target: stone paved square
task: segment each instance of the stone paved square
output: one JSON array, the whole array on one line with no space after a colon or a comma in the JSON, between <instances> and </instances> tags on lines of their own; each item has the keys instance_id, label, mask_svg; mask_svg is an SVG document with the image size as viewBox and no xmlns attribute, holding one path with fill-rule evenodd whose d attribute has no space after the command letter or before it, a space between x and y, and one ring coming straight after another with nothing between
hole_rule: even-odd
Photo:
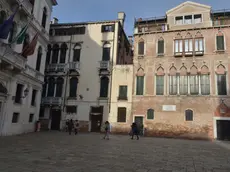
<instances>
[{"instance_id":1,"label":"stone paved square","mask_svg":"<svg viewBox=\"0 0 230 172\"><path fill-rule=\"evenodd\" d=\"M86 172L159 172L230 172L230 150L223 147L213 142L203 141L197 141L157 138L142 138L138 141L136 140L132 140L127 136L112 135L110 140L103 140L101 134L81 134L77 136L71 135L70 137L67 133L61 132L43 132L39 133L36 133L18 136L4 137L0 137L0 172Z\"/></svg>"}]
</instances>

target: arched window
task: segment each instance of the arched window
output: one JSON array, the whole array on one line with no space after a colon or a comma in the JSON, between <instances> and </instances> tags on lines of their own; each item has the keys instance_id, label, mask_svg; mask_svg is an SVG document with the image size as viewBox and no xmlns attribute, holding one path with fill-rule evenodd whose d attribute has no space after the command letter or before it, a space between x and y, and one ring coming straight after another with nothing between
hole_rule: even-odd
<instances>
[{"instance_id":1,"label":"arched window","mask_svg":"<svg viewBox=\"0 0 230 172\"><path fill-rule=\"evenodd\" d=\"M147 119L149 120L153 120L154 118L154 110L152 109L148 109L147 112Z\"/></svg>"},{"instance_id":2,"label":"arched window","mask_svg":"<svg viewBox=\"0 0 230 172\"><path fill-rule=\"evenodd\" d=\"M50 64L51 50L52 50L51 45L48 45L47 48L46 61L46 65L49 65Z\"/></svg>"},{"instance_id":3,"label":"arched window","mask_svg":"<svg viewBox=\"0 0 230 172\"><path fill-rule=\"evenodd\" d=\"M36 69L38 71L40 71L40 68L42 56L42 48L43 47L39 46L37 56Z\"/></svg>"},{"instance_id":4,"label":"arched window","mask_svg":"<svg viewBox=\"0 0 230 172\"><path fill-rule=\"evenodd\" d=\"M13 28L11 28L9 37L8 42L11 43L16 36L17 32L17 25L14 21L12 27Z\"/></svg>"},{"instance_id":5,"label":"arched window","mask_svg":"<svg viewBox=\"0 0 230 172\"><path fill-rule=\"evenodd\" d=\"M45 6L43 9L42 21L42 25L45 29L46 26L47 16L47 10Z\"/></svg>"},{"instance_id":6,"label":"arched window","mask_svg":"<svg viewBox=\"0 0 230 172\"><path fill-rule=\"evenodd\" d=\"M145 51L145 45L144 40L140 40L138 43L138 55L144 55Z\"/></svg>"},{"instance_id":7,"label":"arched window","mask_svg":"<svg viewBox=\"0 0 230 172\"><path fill-rule=\"evenodd\" d=\"M69 85L70 83L69 88L70 88L69 93L69 97L77 97L77 93L78 79L77 77L72 77L70 80L70 81Z\"/></svg>"},{"instance_id":8,"label":"arched window","mask_svg":"<svg viewBox=\"0 0 230 172\"><path fill-rule=\"evenodd\" d=\"M60 77L58 79L57 77L56 84L56 97L62 97L62 93L64 81L64 79Z\"/></svg>"},{"instance_id":9,"label":"arched window","mask_svg":"<svg viewBox=\"0 0 230 172\"><path fill-rule=\"evenodd\" d=\"M200 82L201 80L201 94L204 95L210 95L210 78L209 71L208 67L204 65L201 69Z\"/></svg>"},{"instance_id":10,"label":"arched window","mask_svg":"<svg viewBox=\"0 0 230 172\"><path fill-rule=\"evenodd\" d=\"M108 97L108 93L109 83L109 78L104 76L105 77L101 77L100 86L100 97L103 97L104 98Z\"/></svg>"},{"instance_id":11,"label":"arched window","mask_svg":"<svg viewBox=\"0 0 230 172\"><path fill-rule=\"evenodd\" d=\"M76 44L73 50L73 62L80 62L81 50L81 44Z\"/></svg>"},{"instance_id":12,"label":"arched window","mask_svg":"<svg viewBox=\"0 0 230 172\"><path fill-rule=\"evenodd\" d=\"M185 120L188 121L193 121L193 111L189 109L185 111Z\"/></svg>"},{"instance_id":13,"label":"arched window","mask_svg":"<svg viewBox=\"0 0 230 172\"><path fill-rule=\"evenodd\" d=\"M217 68L216 72L217 78L217 91L218 95L227 95L227 81L226 70L225 65L224 67L221 63Z\"/></svg>"},{"instance_id":14,"label":"arched window","mask_svg":"<svg viewBox=\"0 0 230 172\"><path fill-rule=\"evenodd\" d=\"M66 43L63 43L61 46L61 50L60 59L60 63L65 63L66 55L67 50L67 46Z\"/></svg>"},{"instance_id":15,"label":"arched window","mask_svg":"<svg viewBox=\"0 0 230 172\"><path fill-rule=\"evenodd\" d=\"M111 47L110 49L111 45L109 43L105 43L103 47L103 52L102 61L109 61L110 59L110 51Z\"/></svg>"},{"instance_id":16,"label":"arched window","mask_svg":"<svg viewBox=\"0 0 230 172\"><path fill-rule=\"evenodd\" d=\"M5 11L0 11L0 24L1 24L5 21L7 16Z\"/></svg>"},{"instance_id":17,"label":"arched window","mask_svg":"<svg viewBox=\"0 0 230 172\"><path fill-rule=\"evenodd\" d=\"M184 66L183 65L180 69L179 84L180 95L187 95L188 93L188 83L187 68Z\"/></svg>"},{"instance_id":18,"label":"arched window","mask_svg":"<svg viewBox=\"0 0 230 172\"><path fill-rule=\"evenodd\" d=\"M56 43L53 47L52 61L52 64L56 64L58 62L59 52L59 45L57 44Z\"/></svg>"},{"instance_id":19,"label":"arched window","mask_svg":"<svg viewBox=\"0 0 230 172\"><path fill-rule=\"evenodd\" d=\"M48 93L47 97L54 97L55 81L55 80L52 76L50 79L49 77L48 84Z\"/></svg>"},{"instance_id":20,"label":"arched window","mask_svg":"<svg viewBox=\"0 0 230 172\"><path fill-rule=\"evenodd\" d=\"M177 95L178 91L178 78L176 74L177 74L177 70L174 66L170 68L169 75L169 94L172 95Z\"/></svg>"}]
</instances>

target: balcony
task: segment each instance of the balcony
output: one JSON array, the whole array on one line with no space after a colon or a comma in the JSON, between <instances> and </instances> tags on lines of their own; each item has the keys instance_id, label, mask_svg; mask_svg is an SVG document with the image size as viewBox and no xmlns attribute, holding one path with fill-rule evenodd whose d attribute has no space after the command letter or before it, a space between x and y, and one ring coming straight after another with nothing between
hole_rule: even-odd
<instances>
[{"instance_id":1,"label":"balcony","mask_svg":"<svg viewBox=\"0 0 230 172\"><path fill-rule=\"evenodd\" d=\"M69 62L68 67L68 69L72 71L76 71L80 70L80 63L78 62Z\"/></svg>"},{"instance_id":2,"label":"balcony","mask_svg":"<svg viewBox=\"0 0 230 172\"><path fill-rule=\"evenodd\" d=\"M183 56L183 52L175 52L174 55L176 57L182 57Z\"/></svg>"},{"instance_id":3,"label":"balcony","mask_svg":"<svg viewBox=\"0 0 230 172\"><path fill-rule=\"evenodd\" d=\"M109 75L110 74L112 65L110 61L99 61L99 75Z\"/></svg>"},{"instance_id":4,"label":"balcony","mask_svg":"<svg viewBox=\"0 0 230 172\"><path fill-rule=\"evenodd\" d=\"M32 14L33 6L30 2L29 0L16 0L19 5L21 5L21 9L20 10L24 12L28 15L31 15Z\"/></svg>"},{"instance_id":5,"label":"balcony","mask_svg":"<svg viewBox=\"0 0 230 172\"><path fill-rule=\"evenodd\" d=\"M43 97L42 100L42 104L45 105L61 105L62 103L63 98L61 97Z\"/></svg>"},{"instance_id":6,"label":"balcony","mask_svg":"<svg viewBox=\"0 0 230 172\"><path fill-rule=\"evenodd\" d=\"M204 51L195 51L195 56L203 56L204 55Z\"/></svg>"},{"instance_id":7,"label":"balcony","mask_svg":"<svg viewBox=\"0 0 230 172\"><path fill-rule=\"evenodd\" d=\"M46 67L46 72L57 72L55 73L61 72L65 72L66 70L66 64L51 64Z\"/></svg>"},{"instance_id":8,"label":"balcony","mask_svg":"<svg viewBox=\"0 0 230 172\"><path fill-rule=\"evenodd\" d=\"M37 79L42 82L44 81L44 75L38 71L37 71L31 67L27 65L26 64L26 68L24 72L26 75L27 73L27 75Z\"/></svg>"},{"instance_id":9,"label":"balcony","mask_svg":"<svg viewBox=\"0 0 230 172\"><path fill-rule=\"evenodd\" d=\"M17 70L21 71L25 69L25 67L27 60L18 53L14 51L10 46L9 48L9 45L4 43L0 43L0 63L2 64L3 68L9 68L7 69Z\"/></svg>"},{"instance_id":10,"label":"balcony","mask_svg":"<svg viewBox=\"0 0 230 172\"><path fill-rule=\"evenodd\" d=\"M184 55L187 57L189 57L193 56L193 51L187 51L185 53L184 51Z\"/></svg>"}]
</instances>

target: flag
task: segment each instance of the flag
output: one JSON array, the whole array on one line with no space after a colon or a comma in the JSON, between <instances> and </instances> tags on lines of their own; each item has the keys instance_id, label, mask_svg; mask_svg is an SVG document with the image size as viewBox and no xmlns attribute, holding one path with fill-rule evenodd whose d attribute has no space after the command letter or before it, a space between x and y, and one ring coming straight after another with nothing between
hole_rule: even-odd
<instances>
[{"instance_id":1,"label":"flag","mask_svg":"<svg viewBox=\"0 0 230 172\"><path fill-rule=\"evenodd\" d=\"M7 39L10 32L13 26L13 23L14 17L16 14L19 8L19 6L15 11L9 18L10 19L8 19L3 22L4 23L0 25L0 39Z\"/></svg>"},{"instance_id":2,"label":"flag","mask_svg":"<svg viewBox=\"0 0 230 172\"><path fill-rule=\"evenodd\" d=\"M19 33L12 41L10 44L12 44L16 42L18 44L22 44L25 38L26 33L28 28L28 24L24 26Z\"/></svg>"},{"instance_id":3,"label":"flag","mask_svg":"<svg viewBox=\"0 0 230 172\"><path fill-rule=\"evenodd\" d=\"M23 57L26 57L31 55L34 54L35 49L37 44L38 38L38 33L36 33L33 39L29 44L25 46L25 49L24 47L22 52L23 53L21 53Z\"/></svg>"}]
</instances>

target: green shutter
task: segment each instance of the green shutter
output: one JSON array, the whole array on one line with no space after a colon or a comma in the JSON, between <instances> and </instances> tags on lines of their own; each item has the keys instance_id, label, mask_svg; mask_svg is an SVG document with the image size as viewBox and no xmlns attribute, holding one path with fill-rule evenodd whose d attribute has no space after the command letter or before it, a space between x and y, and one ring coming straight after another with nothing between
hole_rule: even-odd
<instances>
[{"instance_id":1,"label":"green shutter","mask_svg":"<svg viewBox=\"0 0 230 172\"><path fill-rule=\"evenodd\" d=\"M217 45L217 50L224 50L224 36L218 36L216 37Z\"/></svg>"},{"instance_id":2,"label":"green shutter","mask_svg":"<svg viewBox=\"0 0 230 172\"><path fill-rule=\"evenodd\" d=\"M164 54L164 40L159 40L158 43L158 54Z\"/></svg>"},{"instance_id":3,"label":"green shutter","mask_svg":"<svg viewBox=\"0 0 230 172\"><path fill-rule=\"evenodd\" d=\"M144 76L137 76L136 83L136 95L143 95L144 89Z\"/></svg>"}]
</instances>

